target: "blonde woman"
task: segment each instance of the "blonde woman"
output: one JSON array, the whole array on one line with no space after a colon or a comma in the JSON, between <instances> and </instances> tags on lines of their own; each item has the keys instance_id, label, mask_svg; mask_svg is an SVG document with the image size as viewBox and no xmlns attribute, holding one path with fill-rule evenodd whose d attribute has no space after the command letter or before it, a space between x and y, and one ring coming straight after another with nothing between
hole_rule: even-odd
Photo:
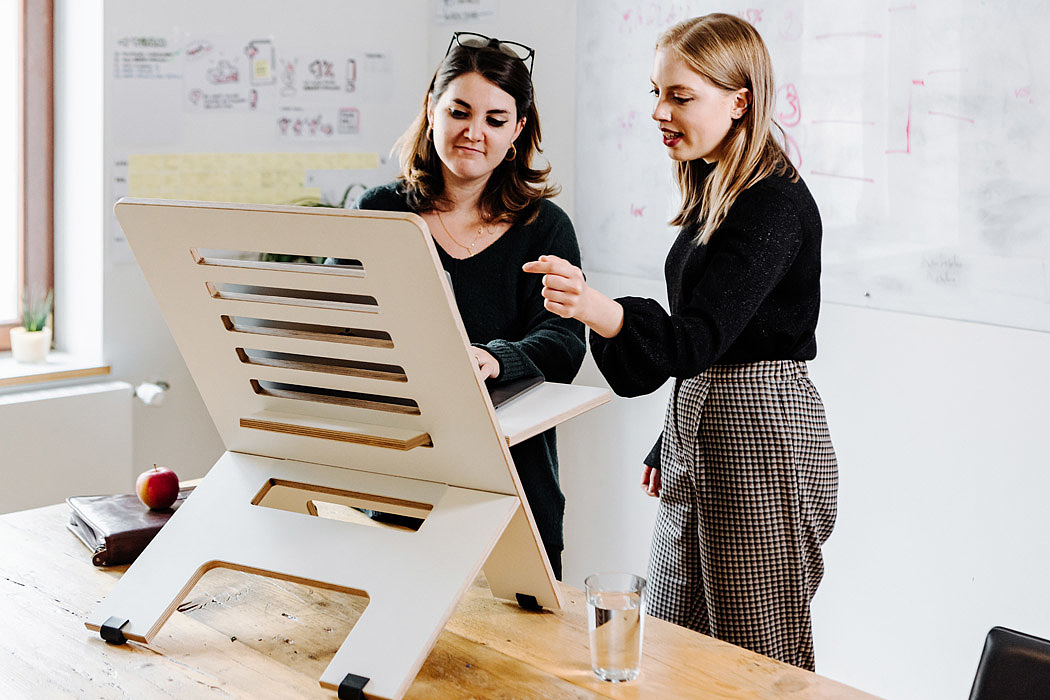
<instances>
[{"instance_id":1,"label":"blonde woman","mask_svg":"<svg viewBox=\"0 0 1050 700\"><path fill-rule=\"evenodd\" d=\"M681 227L665 265L670 314L654 300L630 297L612 300L587 285L578 267L554 255L543 256L523 269L543 274L545 307L564 318L577 318L589 327L592 354L611 387L623 397L651 393L672 377L675 381L662 433L644 463L641 487L660 500L650 562L651 614L804 668L814 669L810 603L823 574L821 547L830 534L836 516L837 464L819 395L808 378L806 361L815 358L819 293L821 222L816 204L775 137L779 128L773 121L775 90L769 54L755 28L734 16L714 13L672 26L658 41L652 75L653 116L674 167L683 203L672 223Z\"/></svg>"}]
</instances>

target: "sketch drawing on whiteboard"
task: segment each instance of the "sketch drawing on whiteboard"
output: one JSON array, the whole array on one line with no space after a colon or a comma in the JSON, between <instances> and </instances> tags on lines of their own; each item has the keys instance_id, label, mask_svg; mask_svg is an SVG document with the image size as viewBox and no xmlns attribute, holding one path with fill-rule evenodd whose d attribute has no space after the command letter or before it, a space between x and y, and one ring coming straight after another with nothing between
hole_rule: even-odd
<instances>
[{"instance_id":1,"label":"sketch drawing on whiteboard","mask_svg":"<svg viewBox=\"0 0 1050 700\"><path fill-rule=\"evenodd\" d=\"M250 68L251 84L256 85L272 85L275 80L274 69L275 64L274 57L274 48L271 40L254 40L249 42L244 51L250 62Z\"/></svg>"},{"instance_id":2,"label":"sketch drawing on whiteboard","mask_svg":"<svg viewBox=\"0 0 1050 700\"><path fill-rule=\"evenodd\" d=\"M217 63L207 70L206 74L209 82L214 85L220 85L239 82L239 71L236 65L225 59L220 59Z\"/></svg>"},{"instance_id":3,"label":"sketch drawing on whiteboard","mask_svg":"<svg viewBox=\"0 0 1050 700\"><path fill-rule=\"evenodd\" d=\"M282 97L291 97L295 96L297 92L296 77L297 59L281 59L281 66L279 74L280 84L280 93Z\"/></svg>"},{"instance_id":4,"label":"sketch drawing on whiteboard","mask_svg":"<svg viewBox=\"0 0 1050 700\"><path fill-rule=\"evenodd\" d=\"M346 92L353 92L356 90L357 74L357 63L355 59L351 58L346 61L346 84L345 86Z\"/></svg>"}]
</instances>

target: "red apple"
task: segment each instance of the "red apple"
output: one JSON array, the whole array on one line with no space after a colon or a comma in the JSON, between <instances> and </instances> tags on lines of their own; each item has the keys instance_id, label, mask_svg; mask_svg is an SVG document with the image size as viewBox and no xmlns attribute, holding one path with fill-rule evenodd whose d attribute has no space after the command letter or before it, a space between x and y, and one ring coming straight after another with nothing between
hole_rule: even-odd
<instances>
[{"instance_id":1,"label":"red apple","mask_svg":"<svg viewBox=\"0 0 1050 700\"><path fill-rule=\"evenodd\" d=\"M152 509L165 509L170 507L177 499L179 492L179 480L174 471L154 465L153 470L148 470L139 475L136 481L136 492L143 504Z\"/></svg>"}]
</instances>

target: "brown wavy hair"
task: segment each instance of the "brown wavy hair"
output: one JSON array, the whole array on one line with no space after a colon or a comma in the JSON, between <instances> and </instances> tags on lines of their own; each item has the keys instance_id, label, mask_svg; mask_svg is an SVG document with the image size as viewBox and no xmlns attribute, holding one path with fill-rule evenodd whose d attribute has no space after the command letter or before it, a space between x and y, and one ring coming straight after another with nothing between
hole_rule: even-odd
<instances>
[{"instance_id":1,"label":"brown wavy hair","mask_svg":"<svg viewBox=\"0 0 1050 700\"><path fill-rule=\"evenodd\" d=\"M719 88L730 93L746 88L752 94L749 108L732 125L722 145L721 154L713 170L701 161L675 162L675 177L682 195L682 207L670 224L678 226L699 222L698 243L706 243L725 218L729 210L743 191L770 175L787 175L795 182L799 176L776 137L783 139L784 131L773 119L776 93L771 60L761 37L751 24L733 15L714 13L684 21L670 28L658 38L657 49L671 49L697 73Z\"/></svg>"},{"instance_id":2,"label":"brown wavy hair","mask_svg":"<svg viewBox=\"0 0 1050 700\"><path fill-rule=\"evenodd\" d=\"M427 99L438 101L455 78L468 73L477 73L510 95L514 99L517 113L515 122L524 116L526 120L522 130L515 142L516 156L512 161L502 161L491 174L481 196L479 207L483 220L496 223L532 223L538 212L538 203L543 199L555 196L561 188L546 181L552 168L535 169L531 167L533 156L543 151L540 147L541 133L539 118L535 103L531 76L524 62L495 48L485 47L478 48L455 45L436 70L423 100L422 109L406 131L395 144L401 170L400 176L409 206L416 211L428 211L450 206L444 192L445 186L441 164L432 140L428 138Z\"/></svg>"}]
</instances>

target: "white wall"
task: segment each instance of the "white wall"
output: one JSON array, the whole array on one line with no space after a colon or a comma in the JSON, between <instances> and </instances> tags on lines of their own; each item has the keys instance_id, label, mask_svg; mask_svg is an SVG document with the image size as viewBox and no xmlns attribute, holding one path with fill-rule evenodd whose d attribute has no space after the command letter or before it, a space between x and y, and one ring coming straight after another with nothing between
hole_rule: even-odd
<instances>
[{"instance_id":1,"label":"white wall","mask_svg":"<svg viewBox=\"0 0 1050 700\"><path fill-rule=\"evenodd\" d=\"M824 399L840 469L839 517L825 551L826 575L812 607L818 672L894 700L947 700L967 696L987 630L998 624L1050 638L1050 560L1046 556L1050 525L1046 496L1050 489L1050 334L828 304L824 304L818 330L818 359L811 364L811 375ZM567 498L565 580L578 587L586 574L605 569L645 570L655 508L639 490L640 463L661 426L667 385L654 397L620 400L560 429L562 479ZM663 291L645 280L591 273L591 284L612 294L648 295L663 300ZM580 379L590 384L601 380L590 360Z\"/></svg>"},{"instance_id":2,"label":"white wall","mask_svg":"<svg viewBox=\"0 0 1050 700\"><path fill-rule=\"evenodd\" d=\"M616 397L609 403L558 428L558 445L561 481L566 498L565 549L563 556L563 581L582 588L584 578L591 573L614 570L645 574L657 501L643 493L640 487L642 463L662 429L665 408L671 386L670 381L651 395L627 399ZM588 283L611 297L630 295L656 298L666 306L666 294L662 283L639 278L587 272ZM589 353L576 383L608 387Z\"/></svg>"},{"instance_id":3,"label":"white wall","mask_svg":"<svg viewBox=\"0 0 1050 700\"><path fill-rule=\"evenodd\" d=\"M967 695L987 630L996 623L1050 639L1050 611L1045 594L1050 588L1050 560L1046 557L1050 520L1045 494L1050 493L1050 334L825 304L818 332L819 353L812 375L823 396L840 464L840 512L835 532L825 549L828 574L813 606L819 670L890 698L957 699Z\"/></svg>"},{"instance_id":4,"label":"white wall","mask_svg":"<svg viewBox=\"0 0 1050 700\"><path fill-rule=\"evenodd\" d=\"M3 487L0 491L0 513L48 505L62 501L69 496L101 494L128 491L135 480L130 468L132 446L131 431L132 387L125 382L111 381L51 389L44 389L0 395L0 443L3 447ZM54 435L54 425L62 425L61 436Z\"/></svg>"}]
</instances>

